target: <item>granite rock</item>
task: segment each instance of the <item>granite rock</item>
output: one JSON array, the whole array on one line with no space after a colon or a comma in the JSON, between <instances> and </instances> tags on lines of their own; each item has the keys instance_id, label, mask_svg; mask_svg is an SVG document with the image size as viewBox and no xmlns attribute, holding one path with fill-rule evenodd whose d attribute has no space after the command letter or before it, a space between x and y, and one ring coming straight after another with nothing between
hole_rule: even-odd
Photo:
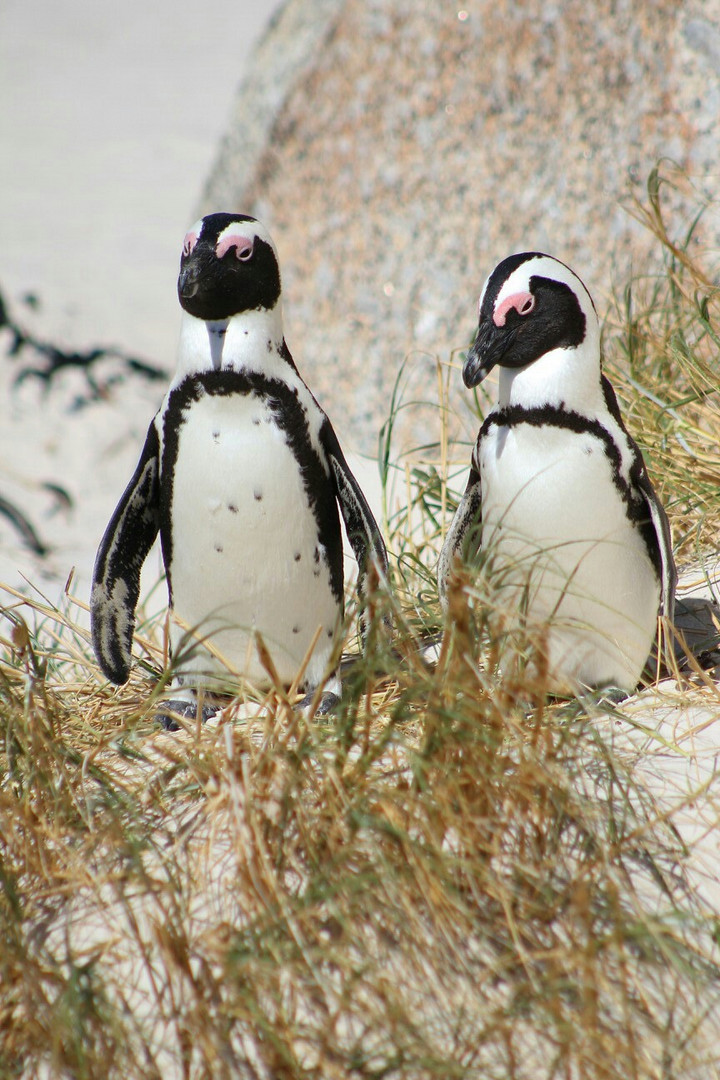
<instances>
[{"instance_id":1,"label":"granite rock","mask_svg":"<svg viewBox=\"0 0 720 1080\"><path fill-rule=\"evenodd\" d=\"M661 159L672 159L689 176L693 197L675 208L682 222L717 185L720 106L720 3L716 0L661 0L640 4L630 0L470 0L456 5L427 0L288 0L253 57L200 209L237 209L261 217L274 234L283 261L287 338L302 370L340 430L357 446L373 453L398 372L405 361L414 396L436 401L437 363L455 360L474 334L478 289L496 262L514 250L543 249L571 264L587 283L602 314L614 284L660 260L659 244L627 211L634 198L642 198L649 173ZM717 247L720 227L717 214L707 213L697 242ZM430 419L415 412L416 437ZM453 394L460 394L460 378L452 372Z\"/></svg>"}]
</instances>

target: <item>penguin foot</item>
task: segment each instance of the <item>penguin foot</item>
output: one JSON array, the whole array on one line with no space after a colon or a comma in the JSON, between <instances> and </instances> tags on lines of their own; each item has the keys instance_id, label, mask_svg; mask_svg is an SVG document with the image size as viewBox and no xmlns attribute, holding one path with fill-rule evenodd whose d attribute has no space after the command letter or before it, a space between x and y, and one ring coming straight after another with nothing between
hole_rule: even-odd
<instances>
[{"instance_id":1,"label":"penguin foot","mask_svg":"<svg viewBox=\"0 0 720 1080\"><path fill-rule=\"evenodd\" d=\"M325 691L322 695L314 712L314 716L322 716L327 715L333 712L340 701L339 695L329 691ZM295 708L298 711L306 712L310 707L315 695L315 691L311 691L305 695Z\"/></svg>"},{"instance_id":2,"label":"penguin foot","mask_svg":"<svg viewBox=\"0 0 720 1080\"><path fill-rule=\"evenodd\" d=\"M628 699L631 695L625 690L616 686L607 686L596 692L599 701L606 701L612 704L619 704Z\"/></svg>"},{"instance_id":3,"label":"penguin foot","mask_svg":"<svg viewBox=\"0 0 720 1080\"><path fill-rule=\"evenodd\" d=\"M580 695L580 700L596 706L605 704L614 705L620 704L631 696L627 691L617 686L611 685L594 689L588 693Z\"/></svg>"},{"instance_id":4,"label":"penguin foot","mask_svg":"<svg viewBox=\"0 0 720 1080\"><path fill-rule=\"evenodd\" d=\"M167 731L179 731L182 725L178 721L178 717L192 721L197 720L198 710L198 703L184 700L171 700L163 703L165 711L156 713L154 719L161 724L162 728ZM201 711L201 720L203 724L218 712L218 705L203 705Z\"/></svg>"}]
</instances>

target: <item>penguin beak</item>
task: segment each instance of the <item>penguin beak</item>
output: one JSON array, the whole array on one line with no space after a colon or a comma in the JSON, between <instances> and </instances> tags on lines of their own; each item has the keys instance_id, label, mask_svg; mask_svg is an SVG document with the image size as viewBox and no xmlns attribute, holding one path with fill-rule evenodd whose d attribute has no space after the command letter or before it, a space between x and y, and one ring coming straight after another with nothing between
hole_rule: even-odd
<instances>
[{"instance_id":1,"label":"penguin beak","mask_svg":"<svg viewBox=\"0 0 720 1080\"><path fill-rule=\"evenodd\" d=\"M201 275L201 269L196 261L188 261L185 266L181 268L178 280L178 292L180 299L189 299L196 295L199 287L199 282Z\"/></svg>"},{"instance_id":2,"label":"penguin beak","mask_svg":"<svg viewBox=\"0 0 720 1080\"><path fill-rule=\"evenodd\" d=\"M496 326L491 319L484 319L479 325L475 340L467 354L462 373L464 384L469 389L479 384L502 359L509 349L511 341L505 328Z\"/></svg>"},{"instance_id":3,"label":"penguin beak","mask_svg":"<svg viewBox=\"0 0 720 1080\"><path fill-rule=\"evenodd\" d=\"M211 284L214 278L218 263L214 250L199 242L189 255L183 257L177 285L180 302L194 298L207 284Z\"/></svg>"}]
</instances>

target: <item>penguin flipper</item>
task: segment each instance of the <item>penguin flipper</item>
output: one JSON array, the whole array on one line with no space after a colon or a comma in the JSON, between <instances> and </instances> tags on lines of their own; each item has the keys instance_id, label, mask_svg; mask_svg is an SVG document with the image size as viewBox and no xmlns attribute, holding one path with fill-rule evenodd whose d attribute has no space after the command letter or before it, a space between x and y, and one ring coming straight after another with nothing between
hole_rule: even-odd
<instances>
[{"instance_id":1,"label":"penguin flipper","mask_svg":"<svg viewBox=\"0 0 720 1080\"><path fill-rule=\"evenodd\" d=\"M370 566L374 566L381 579L387 579L388 569L388 559L386 547L375 518L363 493L344 456L332 426L326 418L321 429L320 437L329 462L342 515L346 528L349 540L358 562L358 593L362 601L366 598L367 573ZM363 640L367 629L361 615L360 626Z\"/></svg>"},{"instance_id":2,"label":"penguin flipper","mask_svg":"<svg viewBox=\"0 0 720 1080\"><path fill-rule=\"evenodd\" d=\"M457 559L474 555L480 546L482 513L482 502L481 479L473 460L470 467L470 471L465 491L461 499L445 538L438 562L437 573L438 590L442 607L447 610L448 583L453 566Z\"/></svg>"},{"instance_id":3,"label":"penguin flipper","mask_svg":"<svg viewBox=\"0 0 720 1080\"><path fill-rule=\"evenodd\" d=\"M159 530L159 441L154 421L150 426L144 447L134 474L119 502L101 541L95 561L90 605L92 643L98 663L109 680L117 684L124 684L129 676L135 612L139 594L141 569Z\"/></svg>"},{"instance_id":4,"label":"penguin flipper","mask_svg":"<svg viewBox=\"0 0 720 1080\"><path fill-rule=\"evenodd\" d=\"M666 513L656 493L645 468L641 452L634 439L629 435L622 419L614 389L608 379L603 375L601 380L605 402L610 412L628 439L637 461L637 473L634 480L645 501L650 517L651 530L654 531L654 548L653 554L659 562L661 570L661 613L671 621L674 615L675 593L677 582L677 574L672 549L671 531Z\"/></svg>"},{"instance_id":5,"label":"penguin flipper","mask_svg":"<svg viewBox=\"0 0 720 1080\"><path fill-rule=\"evenodd\" d=\"M672 548L671 532L667 515L653 487L644 466L637 481L639 488L644 498L650 517L651 524L654 531L661 568L661 599L660 612L672 622L674 617L675 593L677 582L677 573Z\"/></svg>"}]
</instances>

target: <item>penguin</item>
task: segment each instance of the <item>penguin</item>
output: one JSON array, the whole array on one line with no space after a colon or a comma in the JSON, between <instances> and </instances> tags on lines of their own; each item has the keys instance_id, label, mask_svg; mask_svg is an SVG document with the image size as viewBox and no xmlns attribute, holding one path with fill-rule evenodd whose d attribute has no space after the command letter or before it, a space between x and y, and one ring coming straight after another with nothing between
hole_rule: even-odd
<instances>
[{"instance_id":1,"label":"penguin","mask_svg":"<svg viewBox=\"0 0 720 1080\"><path fill-rule=\"evenodd\" d=\"M170 643L175 682L158 718L170 730L178 726L170 714L195 718L202 697L204 720L216 710L211 694L232 693L242 675L258 686L268 686L267 653L280 683L288 687L299 677L306 707L320 690L319 712L330 712L342 693L339 672L333 664L344 615L343 553L339 510L359 566L358 589L361 599L367 594L369 570L386 579L388 563L385 545L369 505L346 461L330 421L299 374L284 338L280 270L276 248L266 228L252 216L218 212L196 221L184 238L177 289L182 313L177 370L159 410L150 425L138 465L104 533L95 561L91 598L91 636L97 660L108 680L120 685L128 680L141 568L159 531L171 613Z\"/></svg>"},{"instance_id":2,"label":"penguin","mask_svg":"<svg viewBox=\"0 0 720 1080\"><path fill-rule=\"evenodd\" d=\"M624 427L613 386L602 373L599 324L595 306L584 284L570 268L550 255L530 251L506 257L491 273L480 296L478 331L463 366L463 383L471 390L498 367L498 403L484 418L473 450L467 485L444 541L438 565L438 585L443 608L448 608L448 584L455 562L461 557L482 566L491 599L490 626L528 629L545 656L549 692L565 697L606 689L621 698L635 691L655 641L658 613L673 619L676 576L668 518L649 479L641 452Z\"/></svg>"}]
</instances>

